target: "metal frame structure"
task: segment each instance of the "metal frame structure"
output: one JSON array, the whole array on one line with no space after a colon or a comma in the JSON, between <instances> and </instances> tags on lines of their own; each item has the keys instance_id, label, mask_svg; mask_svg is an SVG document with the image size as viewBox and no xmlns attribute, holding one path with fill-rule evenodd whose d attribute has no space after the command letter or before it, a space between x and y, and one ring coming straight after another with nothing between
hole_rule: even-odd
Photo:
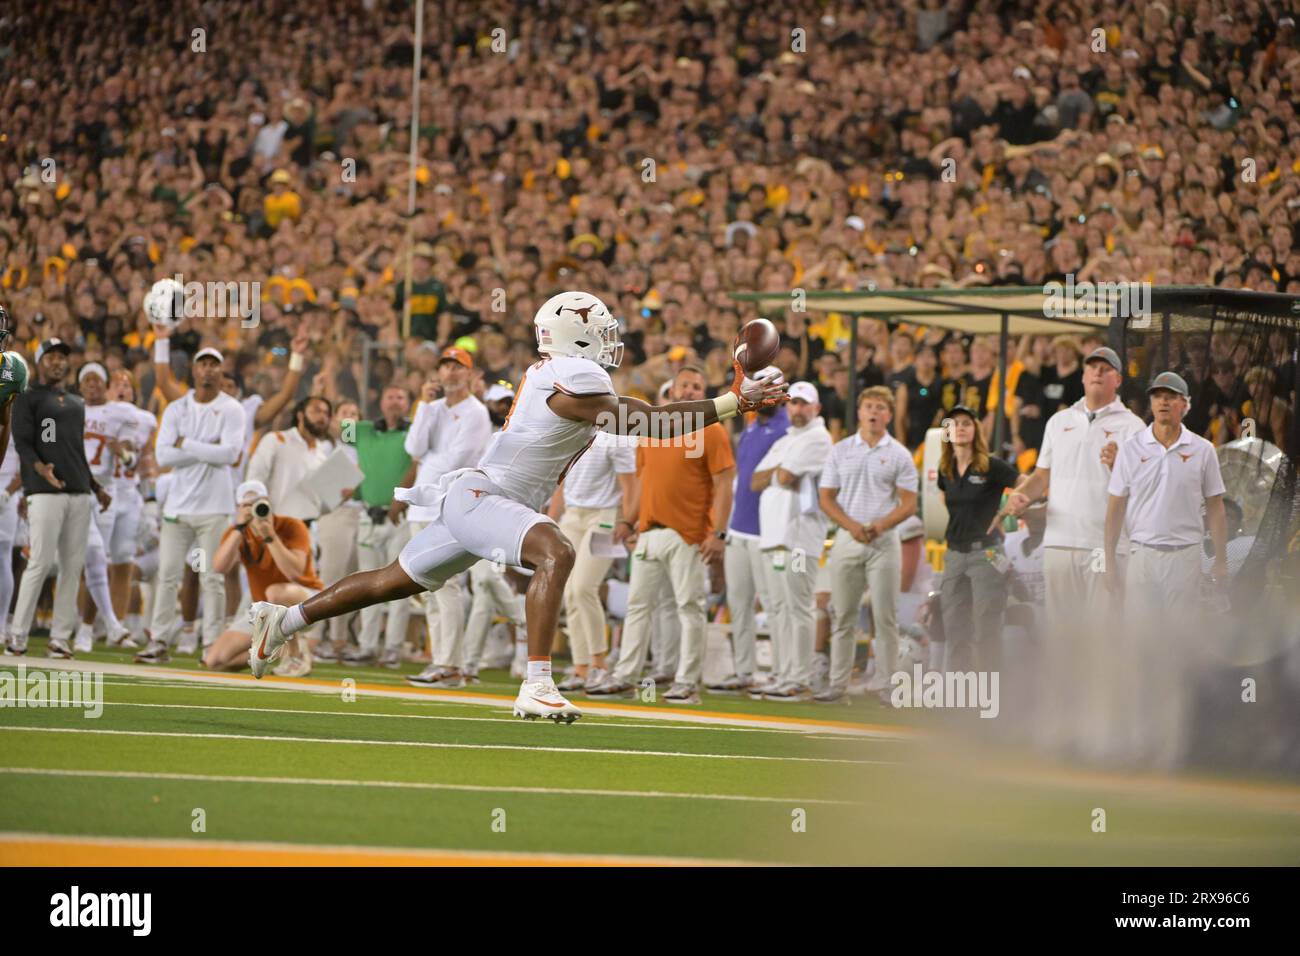
<instances>
[{"instance_id":1,"label":"metal frame structure","mask_svg":"<svg viewBox=\"0 0 1300 956\"><path fill-rule=\"evenodd\" d=\"M1005 384L1007 344L1012 335L1102 331L1127 365L1126 331L1159 316L1162 324L1163 367L1169 368L1170 315L1182 310L1190 312L1212 309L1213 321L1276 324L1281 328L1300 330L1300 296L1232 290L1201 286L1163 286L1151 288L1149 315L1126 315L1110 284L1101 283L1091 286L1095 293L1086 307L1067 318L1048 317L1048 292L1044 286L978 288L974 289L820 290L801 293L809 311L839 312L851 317L849 351L849 396L845 427L851 431L856 427L858 349L856 316L865 316L951 330L973 335L999 334L998 381ZM785 293L732 292L735 301L756 303L761 308L789 308L793 295ZM995 400L995 425L992 448L1000 449L1006 432L1005 385L1000 385ZM1300 448L1300 415L1293 415L1291 448ZM1300 363L1297 363L1297 392L1300 396Z\"/></svg>"},{"instance_id":2,"label":"metal frame structure","mask_svg":"<svg viewBox=\"0 0 1300 956\"><path fill-rule=\"evenodd\" d=\"M862 316L948 329L970 335L999 334L998 381L1005 384L1007 344L1012 335L1107 331L1113 311L1107 296L1103 307L1086 310L1067 319L1045 316L1045 293L1042 286L965 289L912 289L847 291L828 290L803 293L809 311L838 312L851 316L849 352L849 393L846 411L846 429L851 432L856 428L858 338L856 317ZM788 294L732 292L732 299L756 303L761 307L789 306L792 296ZM995 424L992 448L1000 448L1008 427L1003 397L1005 385L1001 383L995 401Z\"/></svg>"}]
</instances>

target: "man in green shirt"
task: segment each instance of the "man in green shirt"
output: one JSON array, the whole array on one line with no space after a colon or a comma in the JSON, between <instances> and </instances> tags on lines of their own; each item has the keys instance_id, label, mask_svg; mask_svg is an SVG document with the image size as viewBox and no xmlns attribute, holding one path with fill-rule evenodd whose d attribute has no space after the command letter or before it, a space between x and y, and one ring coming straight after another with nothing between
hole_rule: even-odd
<instances>
[{"instance_id":1,"label":"man in green shirt","mask_svg":"<svg viewBox=\"0 0 1300 956\"><path fill-rule=\"evenodd\" d=\"M425 243L420 243L413 249L412 264L411 313L410 337L417 339L437 340L438 315L446 308L446 292L443 284L432 275L433 248ZM394 308L400 320L405 308L405 279L398 282Z\"/></svg>"},{"instance_id":2,"label":"man in green shirt","mask_svg":"<svg viewBox=\"0 0 1300 956\"><path fill-rule=\"evenodd\" d=\"M362 500L366 507L359 520L357 543L357 563L360 570L372 570L391 564L411 537L409 527L403 515L405 504L393 500L393 488L406 485L412 462L404 447L412 398L405 387L390 384L383 391L380 402L380 419L356 422L354 439L359 467L365 476L354 496ZM400 666L400 647L406 632L409 614L407 601L399 601L371 606L360 613L359 647L348 647L340 656L343 663L357 666L379 664L393 668ZM387 612L382 655L377 654L381 622Z\"/></svg>"}]
</instances>

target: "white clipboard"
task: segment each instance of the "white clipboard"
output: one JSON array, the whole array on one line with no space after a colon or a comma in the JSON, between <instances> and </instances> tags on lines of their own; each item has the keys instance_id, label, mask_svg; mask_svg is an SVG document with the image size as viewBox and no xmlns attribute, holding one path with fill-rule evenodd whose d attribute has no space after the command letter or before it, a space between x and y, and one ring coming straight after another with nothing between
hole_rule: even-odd
<instances>
[{"instance_id":1,"label":"white clipboard","mask_svg":"<svg viewBox=\"0 0 1300 956\"><path fill-rule=\"evenodd\" d=\"M290 493L290 500L276 508L283 512L289 512L291 508L310 502L309 510L314 510L319 515L333 510L343 504L343 490L357 488L364 479L364 474L343 449L337 447L317 468L308 473Z\"/></svg>"},{"instance_id":2,"label":"white clipboard","mask_svg":"<svg viewBox=\"0 0 1300 956\"><path fill-rule=\"evenodd\" d=\"M621 543L614 543L612 532L593 531L589 539L589 546L592 556L598 558L626 558L628 554L627 548Z\"/></svg>"}]
</instances>

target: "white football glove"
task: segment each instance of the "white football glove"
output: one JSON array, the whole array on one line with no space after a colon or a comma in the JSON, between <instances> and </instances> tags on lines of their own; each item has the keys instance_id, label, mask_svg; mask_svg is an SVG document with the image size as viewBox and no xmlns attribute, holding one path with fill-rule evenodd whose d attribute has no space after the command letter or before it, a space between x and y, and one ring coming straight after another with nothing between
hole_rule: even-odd
<instances>
[{"instance_id":1,"label":"white football glove","mask_svg":"<svg viewBox=\"0 0 1300 956\"><path fill-rule=\"evenodd\" d=\"M741 412L749 411L762 407L768 407L781 404L788 400L787 394L788 386L781 371L774 366L770 366L755 374L754 378L744 375L738 363L736 363L736 378L731 389L737 396Z\"/></svg>"}]
</instances>

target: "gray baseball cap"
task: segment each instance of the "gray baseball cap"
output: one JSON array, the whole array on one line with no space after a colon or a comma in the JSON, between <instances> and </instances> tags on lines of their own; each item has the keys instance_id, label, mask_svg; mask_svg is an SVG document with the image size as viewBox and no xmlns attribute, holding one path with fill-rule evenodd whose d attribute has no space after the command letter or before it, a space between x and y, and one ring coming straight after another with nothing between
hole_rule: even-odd
<instances>
[{"instance_id":1,"label":"gray baseball cap","mask_svg":"<svg viewBox=\"0 0 1300 956\"><path fill-rule=\"evenodd\" d=\"M1151 382L1147 390L1148 394L1156 390L1165 389L1172 391L1186 398L1190 397L1188 385L1183 378L1173 371L1167 371L1158 374Z\"/></svg>"},{"instance_id":2,"label":"gray baseball cap","mask_svg":"<svg viewBox=\"0 0 1300 956\"><path fill-rule=\"evenodd\" d=\"M1120 358L1114 350L1108 347L1098 347L1087 356L1084 361L1085 365L1096 358L1105 361L1117 371L1123 374L1123 368Z\"/></svg>"}]
</instances>

